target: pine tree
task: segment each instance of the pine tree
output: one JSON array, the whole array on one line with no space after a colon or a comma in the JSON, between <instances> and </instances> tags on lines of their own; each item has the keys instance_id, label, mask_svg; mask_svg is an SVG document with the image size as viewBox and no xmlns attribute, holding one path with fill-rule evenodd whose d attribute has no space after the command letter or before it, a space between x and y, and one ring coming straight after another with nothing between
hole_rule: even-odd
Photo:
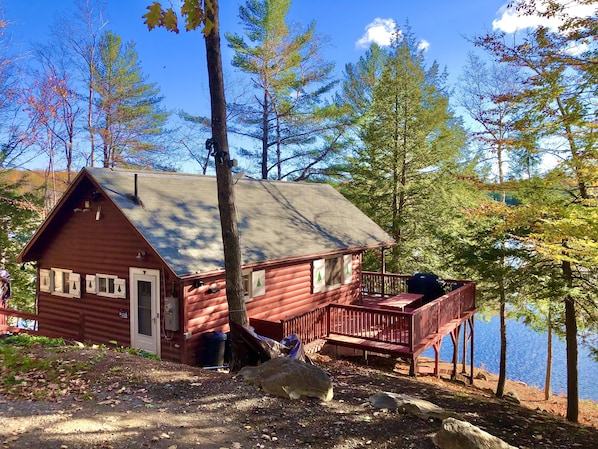
<instances>
[{"instance_id":1,"label":"pine tree","mask_svg":"<svg viewBox=\"0 0 598 449\"><path fill-rule=\"evenodd\" d=\"M388 261L389 270L396 272L420 271L439 268L439 262L433 255L437 241L434 237L435 223L445 215L442 209L450 183L449 169L454 162L464 142L464 132L449 110L448 99L442 89L443 77L435 64L426 70L423 54L411 33L407 32L395 40L392 49L386 56L381 74L373 89L371 104L358 125L360 138L354 156L349 159L349 180L343 188L345 193L376 222L390 233L397 243L393 248Z\"/></svg>"},{"instance_id":2,"label":"pine tree","mask_svg":"<svg viewBox=\"0 0 598 449\"><path fill-rule=\"evenodd\" d=\"M160 135L168 115L159 108L162 99L159 95L159 89L153 84L146 83L140 67L134 43L123 44L120 37L108 31L101 38L99 50L99 59L94 74L94 89L96 93L96 115L98 122L95 128L102 142L104 167L113 167L119 165L152 165L152 155L161 151L161 147L156 144L156 138Z\"/></svg>"},{"instance_id":3,"label":"pine tree","mask_svg":"<svg viewBox=\"0 0 598 449\"><path fill-rule=\"evenodd\" d=\"M226 34L229 45L234 51L233 65L251 76L253 88L247 95L250 100L232 105L233 126L231 132L259 141L258 152L245 151L245 155L256 158L260 161L262 178L303 180L324 173L328 162L340 152L339 140L343 130L342 114L333 103L327 103L324 98L335 85L330 79L334 65L323 61L320 55L322 38L315 34L315 24L311 23L305 30L290 30L286 20L292 0L249 0L238 9L246 35Z\"/></svg>"}]
</instances>

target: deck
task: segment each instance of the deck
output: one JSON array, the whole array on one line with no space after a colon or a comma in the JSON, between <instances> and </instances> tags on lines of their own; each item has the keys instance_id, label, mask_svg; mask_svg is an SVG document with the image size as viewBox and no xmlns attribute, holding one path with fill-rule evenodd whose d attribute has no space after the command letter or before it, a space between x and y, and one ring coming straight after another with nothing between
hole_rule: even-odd
<instances>
[{"instance_id":1,"label":"deck","mask_svg":"<svg viewBox=\"0 0 598 449\"><path fill-rule=\"evenodd\" d=\"M420 295L408 294L406 282L410 276L363 272L362 277L362 293L360 303L353 305L343 305L332 303L296 316L273 322L252 319L250 324L260 333L276 339L295 333L305 345L318 340L324 340L329 344L410 359L410 375L417 374L417 361L422 352L431 347L435 354L435 374L439 375L439 352L444 337L450 334L453 345L453 376L456 372L461 327L465 325L463 349L469 344L470 373L473 373L473 317L476 311L475 296L475 283L468 281L444 280L445 294L423 305Z\"/></svg>"}]
</instances>

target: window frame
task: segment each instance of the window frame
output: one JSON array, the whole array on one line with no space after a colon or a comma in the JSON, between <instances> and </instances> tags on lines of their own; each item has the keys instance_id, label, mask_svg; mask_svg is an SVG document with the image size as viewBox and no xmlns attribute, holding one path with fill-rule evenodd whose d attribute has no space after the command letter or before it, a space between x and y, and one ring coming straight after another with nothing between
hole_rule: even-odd
<instances>
[{"instance_id":1,"label":"window frame","mask_svg":"<svg viewBox=\"0 0 598 449\"><path fill-rule=\"evenodd\" d=\"M330 256L323 258L313 260L311 265L312 277L312 293L319 293L337 289L352 282L353 264L353 254L340 254L338 255ZM327 271L330 266L332 260L337 261L334 263L340 263L340 270L335 266L335 275L332 279Z\"/></svg>"},{"instance_id":2,"label":"window frame","mask_svg":"<svg viewBox=\"0 0 598 449\"><path fill-rule=\"evenodd\" d=\"M52 293L52 295L70 298L81 298L81 289L80 274L76 273L69 269L55 268L53 267L48 270L44 270L40 269L40 291ZM49 279L49 288L46 286L42 287ZM65 275L68 275L68 279L65 279Z\"/></svg>"},{"instance_id":3,"label":"window frame","mask_svg":"<svg viewBox=\"0 0 598 449\"><path fill-rule=\"evenodd\" d=\"M96 273L95 276L95 283L94 287L96 291L92 292L98 296L112 298L126 298L126 280L118 277L119 276L100 273ZM105 282L106 291L101 291L101 281L104 280ZM112 280L112 286L110 285L111 283ZM113 291L111 291L111 286ZM118 291L120 288L120 292ZM92 293L91 291L88 293Z\"/></svg>"},{"instance_id":4,"label":"window frame","mask_svg":"<svg viewBox=\"0 0 598 449\"><path fill-rule=\"evenodd\" d=\"M244 291L243 293L244 301L247 302L251 301L252 299L266 294L265 275L265 270L259 270L247 269L242 271L243 285Z\"/></svg>"}]
</instances>

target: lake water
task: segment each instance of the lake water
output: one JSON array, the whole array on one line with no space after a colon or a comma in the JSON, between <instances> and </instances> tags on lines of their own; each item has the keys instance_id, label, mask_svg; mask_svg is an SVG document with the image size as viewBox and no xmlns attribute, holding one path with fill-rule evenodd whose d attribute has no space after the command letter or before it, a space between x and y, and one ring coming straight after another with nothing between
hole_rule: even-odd
<instances>
[{"instance_id":1,"label":"lake water","mask_svg":"<svg viewBox=\"0 0 598 449\"><path fill-rule=\"evenodd\" d=\"M544 385L547 350L547 335L533 331L522 323L510 319L507 324L507 379L521 381L528 385L542 389ZM500 323L499 316L494 316L487 322L476 318L475 323L474 363L476 367L482 367L488 371L494 373L499 373L500 337ZM579 346L578 366L579 372L579 393L580 399L589 399L598 403L598 362L592 358L587 348ZM567 390L566 363L566 343L553 335L553 348L551 390L554 394L566 394ZM441 351L441 361L451 361L453 347L450 336L446 336L442 344ZM434 355L433 349L429 349L422 354L433 359ZM461 335L459 343L459 361L461 357L463 340Z\"/></svg>"}]
</instances>

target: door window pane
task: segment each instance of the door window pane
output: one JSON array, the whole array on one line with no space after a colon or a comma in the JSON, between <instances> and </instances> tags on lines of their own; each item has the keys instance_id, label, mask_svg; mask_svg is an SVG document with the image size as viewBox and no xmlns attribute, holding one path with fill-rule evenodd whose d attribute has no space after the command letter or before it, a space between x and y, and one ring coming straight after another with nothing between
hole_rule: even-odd
<instances>
[{"instance_id":1,"label":"door window pane","mask_svg":"<svg viewBox=\"0 0 598 449\"><path fill-rule=\"evenodd\" d=\"M152 336L152 314L151 308L152 304L151 295L151 282L138 280L137 284L138 306L138 333L148 336Z\"/></svg>"}]
</instances>

